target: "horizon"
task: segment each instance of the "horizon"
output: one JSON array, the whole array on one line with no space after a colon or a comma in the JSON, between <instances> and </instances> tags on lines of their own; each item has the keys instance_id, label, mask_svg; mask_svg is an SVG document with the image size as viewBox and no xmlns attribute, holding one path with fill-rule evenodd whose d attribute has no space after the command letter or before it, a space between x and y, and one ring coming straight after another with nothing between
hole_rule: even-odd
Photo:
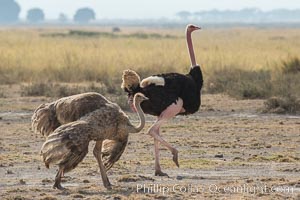
<instances>
[{"instance_id":1,"label":"horizon","mask_svg":"<svg viewBox=\"0 0 300 200\"><path fill-rule=\"evenodd\" d=\"M60 13L64 13L70 20L79 8L86 7L92 8L95 11L97 19L156 19L165 18L174 19L177 12L184 11L194 12L206 10L211 10L215 9L220 10L239 10L247 8L257 8L263 11L268 11L276 9L300 9L300 4L295 0L279 0L275 2L271 0L264 0L263 2L260 0L242 0L238 2L231 0L219 0L218 2L214 1L204 0L200 2L197 0L175 1L166 0L162 2L159 0L153 0L150 2L144 2L136 0L129 0L125 2L119 2L115 0L104 2L93 0L77 0L76 2L69 0L53 0L49 1L33 0L15 0L21 7L20 19L25 19L28 10L32 8L40 8L44 11L46 20L53 20L57 19Z\"/></svg>"}]
</instances>

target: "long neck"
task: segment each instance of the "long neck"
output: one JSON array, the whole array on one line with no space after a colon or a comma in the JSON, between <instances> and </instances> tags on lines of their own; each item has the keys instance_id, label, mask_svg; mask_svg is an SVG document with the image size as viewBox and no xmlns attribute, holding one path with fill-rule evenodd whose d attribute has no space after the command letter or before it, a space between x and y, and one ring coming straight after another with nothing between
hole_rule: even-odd
<instances>
[{"instance_id":1,"label":"long neck","mask_svg":"<svg viewBox=\"0 0 300 200\"><path fill-rule=\"evenodd\" d=\"M139 132L144 128L145 124L145 116L141 108L140 103L142 102L139 102L135 101L135 98L134 101L134 105L137 111L140 121L139 125L136 126L132 125L133 131L132 129L132 133L137 133Z\"/></svg>"},{"instance_id":2,"label":"long neck","mask_svg":"<svg viewBox=\"0 0 300 200\"><path fill-rule=\"evenodd\" d=\"M193 47L191 35L191 31L187 30L186 33L187 46L189 51L190 58L191 64L192 67L196 66L196 61Z\"/></svg>"}]
</instances>

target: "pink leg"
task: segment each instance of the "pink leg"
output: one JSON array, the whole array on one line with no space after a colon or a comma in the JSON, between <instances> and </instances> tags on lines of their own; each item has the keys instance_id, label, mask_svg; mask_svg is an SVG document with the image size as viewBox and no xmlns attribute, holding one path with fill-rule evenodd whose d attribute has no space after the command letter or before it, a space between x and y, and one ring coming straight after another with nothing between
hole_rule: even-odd
<instances>
[{"instance_id":1,"label":"pink leg","mask_svg":"<svg viewBox=\"0 0 300 200\"><path fill-rule=\"evenodd\" d=\"M155 171L161 171L161 170L159 162L159 142L155 139L154 138L154 143L155 157ZM158 128L158 133L157 133L159 136L159 130Z\"/></svg>"},{"instance_id":2,"label":"pink leg","mask_svg":"<svg viewBox=\"0 0 300 200\"><path fill-rule=\"evenodd\" d=\"M178 160L178 151L162 138L159 134L159 129L162 124L163 123L175 116L182 110L183 102L181 98L179 98L177 102L172 104L167 109L163 111L156 122L152 125L148 131L148 135L149 133L153 138L154 136L155 156L155 168L157 171L159 176L160 172L163 174L160 169L159 162L159 149L158 142L160 142L161 143L171 151L173 155L173 160L178 167L179 167Z\"/></svg>"},{"instance_id":3,"label":"pink leg","mask_svg":"<svg viewBox=\"0 0 300 200\"><path fill-rule=\"evenodd\" d=\"M168 174L161 171L161 169L159 161L159 141L155 139L154 140L155 159L155 176L168 176ZM159 128L157 134L160 135L160 131Z\"/></svg>"}]
</instances>

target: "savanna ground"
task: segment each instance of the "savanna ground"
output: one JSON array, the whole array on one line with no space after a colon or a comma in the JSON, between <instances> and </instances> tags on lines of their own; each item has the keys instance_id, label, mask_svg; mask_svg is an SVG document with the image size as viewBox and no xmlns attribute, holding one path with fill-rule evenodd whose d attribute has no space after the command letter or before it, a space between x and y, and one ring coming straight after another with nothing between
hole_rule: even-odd
<instances>
[{"instance_id":1,"label":"savanna ground","mask_svg":"<svg viewBox=\"0 0 300 200\"><path fill-rule=\"evenodd\" d=\"M137 70L143 77L155 73L170 71L187 72L189 63L182 29L171 29L123 28L121 33L111 33L110 29L94 28L77 28L73 31L58 28L36 29L4 29L0 31L0 125L1 129L0 144L0 199L153 199L200 199L267 199L300 198L300 121L299 114L300 68L297 64L300 50L300 29L265 29L245 28L204 30L193 35L197 60L203 67L205 86L200 112L190 116L179 116L167 123L162 129L162 136L179 150L180 169L176 167L169 152L162 147L161 154L161 164L163 171L168 173L170 177L154 177L153 139L146 135L146 130L155 119L147 115L147 125L141 133L131 135L125 152L120 159L108 173L113 189L109 192L103 187L97 164L92 154L93 142L90 146L90 153L78 167L67 175L63 184L68 190L60 191L52 189L56 166L46 169L39 155L39 151L45 139L33 133L30 127L30 118L34 109L40 104L51 101L59 97L86 91L99 91L126 109L126 98L119 88L122 69L131 68ZM283 115L264 113L271 110L282 113L293 113ZM137 115L128 112L131 119L137 122ZM283 101L275 101L267 99L274 96Z\"/></svg>"}]
</instances>

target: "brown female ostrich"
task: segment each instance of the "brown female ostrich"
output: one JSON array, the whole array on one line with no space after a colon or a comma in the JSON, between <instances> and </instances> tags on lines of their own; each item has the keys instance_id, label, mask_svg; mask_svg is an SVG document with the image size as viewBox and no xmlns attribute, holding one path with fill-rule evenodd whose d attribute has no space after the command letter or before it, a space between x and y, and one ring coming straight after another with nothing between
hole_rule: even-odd
<instances>
[{"instance_id":1,"label":"brown female ostrich","mask_svg":"<svg viewBox=\"0 0 300 200\"><path fill-rule=\"evenodd\" d=\"M136 133L142 130L145 124L145 119L144 114L140 106L141 102L148 99L141 93L134 94L134 105L137 110L140 119L140 123L137 127L131 124L127 116L118 105L111 102L101 95L96 93L85 93L60 99L50 104L41 105L34 113L32 120L32 126L37 132L41 132L43 135L48 136L41 149L41 154L47 168L52 164L58 164L59 168L58 172L55 178L54 188L63 189L60 183L63 174L75 168L81 162L88 152L88 146L90 141L95 140L96 144L93 151L98 163L103 183L106 188L110 189L111 185L108 179L106 172L121 156L126 146L129 133Z\"/></svg>"},{"instance_id":2,"label":"brown female ostrich","mask_svg":"<svg viewBox=\"0 0 300 200\"><path fill-rule=\"evenodd\" d=\"M194 25L188 25L186 28L186 37L191 63L191 68L189 74L185 75L176 73L171 73L155 75L144 79L140 82L140 78L138 74L131 70L125 70L123 73L123 82L121 87L128 93L129 99L129 103L132 104L132 99L135 93L142 93L150 99L141 104L142 109L145 113L153 115L158 117L157 121L151 126L147 133L154 137L155 157L155 175L164 176L168 176L167 174L162 172L159 163L159 142L168 148L173 153L173 160L179 168L178 159L178 151L167 142L160 136L160 126L169 119L177 115L186 115L195 113L199 109L201 102L200 95L201 97L201 90L203 83L202 73L199 65L196 64L195 56L192 43L191 34L194 31L200 29L200 28Z\"/></svg>"}]
</instances>

